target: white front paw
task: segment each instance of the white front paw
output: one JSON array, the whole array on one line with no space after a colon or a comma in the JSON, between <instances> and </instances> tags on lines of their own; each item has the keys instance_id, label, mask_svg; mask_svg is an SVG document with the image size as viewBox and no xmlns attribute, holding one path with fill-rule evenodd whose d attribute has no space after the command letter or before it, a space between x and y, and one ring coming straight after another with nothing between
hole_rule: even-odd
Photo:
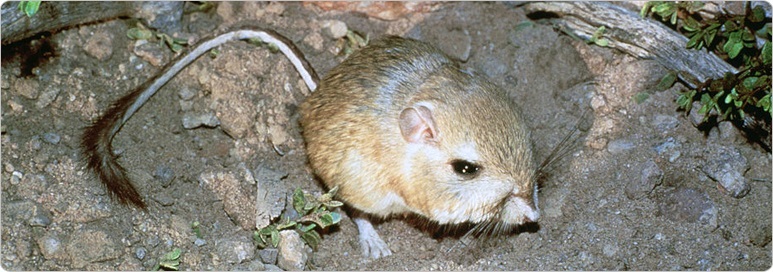
<instances>
[{"instance_id":1,"label":"white front paw","mask_svg":"<svg viewBox=\"0 0 773 272\"><path fill-rule=\"evenodd\" d=\"M391 255L392 253L388 246L380 237L373 227L369 220L362 218L352 218L358 227L359 235L359 241L363 257L375 259Z\"/></svg>"}]
</instances>

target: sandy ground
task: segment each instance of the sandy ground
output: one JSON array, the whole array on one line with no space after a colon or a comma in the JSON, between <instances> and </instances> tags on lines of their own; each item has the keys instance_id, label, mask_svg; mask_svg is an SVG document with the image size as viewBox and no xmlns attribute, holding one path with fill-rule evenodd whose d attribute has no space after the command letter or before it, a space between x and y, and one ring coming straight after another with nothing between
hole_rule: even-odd
<instances>
[{"instance_id":1,"label":"sandy ground","mask_svg":"<svg viewBox=\"0 0 773 272\"><path fill-rule=\"evenodd\" d=\"M373 261L360 257L356 227L346 216L339 226L327 231L318 250L300 249L309 258L305 268L328 270L672 270L763 270L771 267L771 155L726 124L705 133L696 129L674 102L682 85L656 92L655 86L667 70L654 61L636 59L611 49L585 44L530 20L521 9L501 3L443 3L431 12L413 14L391 21L372 19L359 13L326 11L296 3L222 3L214 13L187 15L182 27L195 38L219 27L248 19L293 39L321 76L342 60L335 40L324 34L325 22L333 19L371 37L398 35L424 40L465 61L462 66L479 72L506 89L522 108L532 132L535 155L541 160L577 123L586 108L585 129L567 155L553 168L539 189L542 213L539 224L508 235L475 240L469 245L459 244L459 235L421 221L392 219L376 226L395 255ZM307 164L297 121L297 106L303 101L306 88L285 58L243 42L222 46L218 57L204 57L185 69L130 120L114 139L114 147L150 207L146 213L111 201L96 179L83 166L78 145L82 130L111 103L159 71L173 55L166 47L153 43L140 44L125 37L131 22L115 20L66 30L24 46L49 48L42 61L29 63L18 50L3 46L2 79L2 267L9 270L150 270L161 256L175 247L182 248L181 270L271 269L271 251L257 250L252 242L256 189L254 178L260 178L280 196L296 188L318 193L323 191ZM743 198L733 198L708 175L717 169L741 176L749 191ZM186 117L217 115L220 127L186 129L181 125ZM190 227L199 221L202 238L198 239ZM633 97L643 93L649 98L637 102Z\"/></svg>"}]
</instances>

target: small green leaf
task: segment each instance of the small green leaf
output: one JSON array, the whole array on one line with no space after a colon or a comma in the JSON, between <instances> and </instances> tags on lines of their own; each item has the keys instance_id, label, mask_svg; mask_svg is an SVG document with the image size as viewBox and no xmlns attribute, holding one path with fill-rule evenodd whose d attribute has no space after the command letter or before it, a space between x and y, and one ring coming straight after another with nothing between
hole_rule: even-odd
<instances>
[{"instance_id":1,"label":"small green leaf","mask_svg":"<svg viewBox=\"0 0 773 272\"><path fill-rule=\"evenodd\" d=\"M676 72L674 71L670 71L664 75L656 86L655 89L658 91L662 91L667 89L673 86L676 81L678 77Z\"/></svg>"},{"instance_id":2,"label":"small green leaf","mask_svg":"<svg viewBox=\"0 0 773 272\"><path fill-rule=\"evenodd\" d=\"M761 59L763 64L768 66L771 65L771 58L773 58L773 53L771 49L771 43L770 41L766 41L761 50Z\"/></svg>"},{"instance_id":3,"label":"small green leaf","mask_svg":"<svg viewBox=\"0 0 773 272\"><path fill-rule=\"evenodd\" d=\"M20 10L24 12L27 17L31 17L35 14L36 14L42 1L20 1L18 5L19 9Z\"/></svg>"},{"instance_id":4,"label":"small green leaf","mask_svg":"<svg viewBox=\"0 0 773 272\"><path fill-rule=\"evenodd\" d=\"M750 91L753 90L759 78L757 77L748 77L744 79L743 79L742 83L743 87Z\"/></svg>"},{"instance_id":5,"label":"small green leaf","mask_svg":"<svg viewBox=\"0 0 773 272\"><path fill-rule=\"evenodd\" d=\"M703 32L696 32L688 41L686 45L686 48L691 49L689 48L694 48L699 49L695 46L701 41L701 38L703 38Z\"/></svg>"},{"instance_id":6,"label":"small green leaf","mask_svg":"<svg viewBox=\"0 0 773 272\"><path fill-rule=\"evenodd\" d=\"M294 191L293 198L293 206L296 211L300 214L305 214L304 207L306 204L306 200L303 191L299 188L298 188Z\"/></svg>"},{"instance_id":7,"label":"small green leaf","mask_svg":"<svg viewBox=\"0 0 773 272\"><path fill-rule=\"evenodd\" d=\"M753 8L751 13L748 17L749 21L756 23L761 22L766 19L765 18L765 13L764 9L760 6L758 5Z\"/></svg>"},{"instance_id":8,"label":"small green leaf","mask_svg":"<svg viewBox=\"0 0 773 272\"><path fill-rule=\"evenodd\" d=\"M609 41L605 38L600 38L602 39L597 39L593 42L597 45L603 47L607 47L609 45Z\"/></svg>"},{"instance_id":9,"label":"small green leaf","mask_svg":"<svg viewBox=\"0 0 773 272\"><path fill-rule=\"evenodd\" d=\"M277 247L279 242L280 242L280 235L278 230L274 229L271 233L270 238L271 236L271 243L273 247Z\"/></svg>"},{"instance_id":10,"label":"small green leaf","mask_svg":"<svg viewBox=\"0 0 773 272\"><path fill-rule=\"evenodd\" d=\"M343 203L339 201L332 200L327 202L326 202L323 204L329 208L333 208L343 206Z\"/></svg>"},{"instance_id":11,"label":"small green leaf","mask_svg":"<svg viewBox=\"0 0 773 272\"><path fill-rule=\"evenodd\" d=\"M312 231L304 232L301 234L301 238L310 246L311 246L313 250L316 250L321 240L321 236L314 230L310 230Z\"/></svg>"},{"instance_id":12,"label":"small green leaf","mask_svg":"<svg viewBox=\"0 0 773 272\"><path fill-rule=\"evenodd\" d=\"M175 248L170 252L169 252L162 257L162 259L167 260L175 260L180 258L182 252L180 248Z\"/></svg>"},{"instance_id":13,"label":"small green leaf","mask_svg":"<svg viewBox=\"0 0 773 272\"><path fill-rule=\"evenodd\" d=\"M727 51L728 55L731 59L734 58L736 58L740 53L744 46L742 42L737 42L735 43L734 43L729 51Z\"/></svg>"},{"instance_id":14,"label":"small green leaf","mask_svg":"<svg viewBox=\"0 0 773 272\"><path fill-rule=\"evenodd\" d=\"M771 93L768 93L761 99L756 103L756 106L763 108L765 111L770 112L771 112Z\"/></svg>"},{"instance_id":15,"label":"small green leaf","mask_svg":"<svg viewBox=\"0 0 773 272\"><path fill-rule=\"evenodd\" d=\"M649 98L649 94L645 92L639 92L633 96L633 100L638 104L640 104L647 100Z\"/></svg>"},{"instance_id":16,"label":"small green leaf","mask_svg":"<svg viewBox=\"0 0 773 272\"><path fill-rule=\"evenodd\" d=\"M127 34L128 38L135 40L146 40L150 39L154 36L153 35L152 31L146 29L138 28L140 27L135 27L128 30L127 29Z\"/></svg>"},{"instance_id":17,"label":"small green leaf","mask_svg":"<svg viewBox=\"0 0 773 272\"><path fill-rule=\"evenodd\" d=\"M299 230L303 232L307 232L313 230L317 225L313 223L306 225L301 224Z\"/></svg>"},{"instance_id":18,"label":"small green leaf","mask_svg":"<svg viewBox=\"0 0 773 272\"><path fill-rule=\"evenodd\" d=\"M283 224L277 226L277 229L280 230L286 229L294 226L298 223L294 221L290 221Z\"/></svg>"}]
</instances>

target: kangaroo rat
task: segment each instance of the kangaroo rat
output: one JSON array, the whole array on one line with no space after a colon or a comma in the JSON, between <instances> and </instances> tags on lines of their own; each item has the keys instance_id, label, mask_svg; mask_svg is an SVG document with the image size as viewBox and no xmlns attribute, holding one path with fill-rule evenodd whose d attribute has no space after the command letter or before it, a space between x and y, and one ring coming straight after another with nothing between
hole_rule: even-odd
<instances>
[{"instance_id":1,"label":"kangaroo rat","mask_svg":"<svg viewBox=\"0 0 773 272\"><path fill-rule=\"evenodd\" d=\"M96 173L111 195L121 202L144 208L145 204L112 154L111 141L124 122L162 86L185 66L210 49L231 40L257 38L276 45L292 62L313 92L300 106L301 124L311 167L327 187L339 186L338 197L355 210L378 217L409 213L414 213L441 224L476 223L496 230L538 220L537 193L529 133L516 106L505 92L481 76L463 70L441 51L423 42L395 37L381 39L354 53L321 80L318 88L315 74L303 57L287 40L273 32L253 29L234 30L204 41L189 53L170 64L161 74L118 101L84 133L82 144L88 167ZM375 258L390 255L391 251L366 218L356 215L352 217L358 228L363 255Z\"/></svg>"}]
</instances>

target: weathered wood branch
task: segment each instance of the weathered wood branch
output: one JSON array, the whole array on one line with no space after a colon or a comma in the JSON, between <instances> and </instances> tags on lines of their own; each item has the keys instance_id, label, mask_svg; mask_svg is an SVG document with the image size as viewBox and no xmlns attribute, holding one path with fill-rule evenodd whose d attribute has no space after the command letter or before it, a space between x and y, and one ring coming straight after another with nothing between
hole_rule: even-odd
<instances>
[{"instance_id":1,"label":"weathered wood branch","mask_svg":"<svg viewBox=\"0 0 773 272\"><path fill-rule=\"evenodd\" d=\"M736 69L715 55L704 50L685 49L687 38L658 22L649 18L642 18L636 13L611 3L593 2L536 2L522 5L527 13L544 12L559 15L558 23L567 30L584 39L590 39L595 31L602 25L606 28L603 37L609 40L609 47L615 48L639 58L656 60L667 68L678 72L681 79L693 88L710 78L721 78L726 72L737 73Z\"/></svg>"},{"instance_id":2,"label":"weathered wood branch","mask_svg":"<svg viewBox=\"0 0 773 272\"><path fill-rule=\"evenodd\" d=\"M114 1L110 2L96 1L43 1L37 13L30 17L18 10L18 1L4 2L0 10L0 15L2 22L0 33L2 34L2 44L9 44L35 35L44 32L54 32L67 28L83 24L109 20L121 17L143 18L155 28L174 27L174 20L178 21L182 13L183 2L174 2ZM154 27L154 22L160 22Z\"/></svg>"}]
</instances>

